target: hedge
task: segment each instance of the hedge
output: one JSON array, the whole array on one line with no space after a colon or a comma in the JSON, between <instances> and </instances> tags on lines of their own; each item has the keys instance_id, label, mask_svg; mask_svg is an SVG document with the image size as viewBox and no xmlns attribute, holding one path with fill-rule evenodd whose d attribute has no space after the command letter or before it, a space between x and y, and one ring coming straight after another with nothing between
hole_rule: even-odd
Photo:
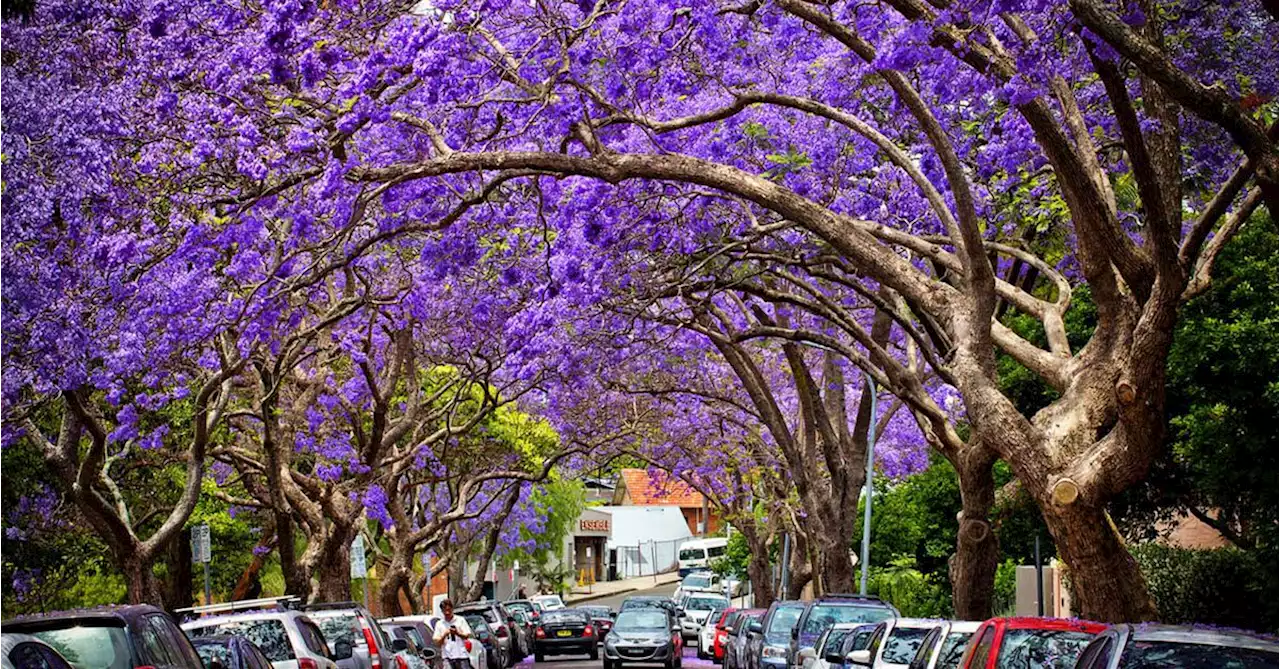
<instances>
[{"instance_id":1,"label":"hedge","mask_svg":"<svg viewBox=\"0 0 1280 669\"><path fill-rule=\"evenodd\" d=\"M1199 623L1269 632L1277 631L1277 567L1274 554L1269 560L1236 548L1201 550L1177 548L1154 544L1143 544L1130 549L1145 575L1151 593L1165 623Z\"/></svg>"}]
</instances>

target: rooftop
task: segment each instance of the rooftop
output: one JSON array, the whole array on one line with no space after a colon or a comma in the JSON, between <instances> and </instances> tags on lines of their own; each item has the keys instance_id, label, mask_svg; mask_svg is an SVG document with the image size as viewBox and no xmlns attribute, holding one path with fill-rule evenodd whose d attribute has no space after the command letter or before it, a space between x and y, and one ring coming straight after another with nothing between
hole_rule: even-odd
<instances>
[{"instance_id":1,"label":"rooftop","mask_svg":"<svg viewBox=\"0 0 1280 669\"><path fill-rule=\"evenodd\" d=\"M630 504L637 506L676 506L684 508L700 508L703 504L703 496L683 481L672 477L663 472L635 468L621 470L619 480L619 490L624 491L630 500ZM615 503L621 502L620 495L615 494Z\"/></svg>"}]
</instances>

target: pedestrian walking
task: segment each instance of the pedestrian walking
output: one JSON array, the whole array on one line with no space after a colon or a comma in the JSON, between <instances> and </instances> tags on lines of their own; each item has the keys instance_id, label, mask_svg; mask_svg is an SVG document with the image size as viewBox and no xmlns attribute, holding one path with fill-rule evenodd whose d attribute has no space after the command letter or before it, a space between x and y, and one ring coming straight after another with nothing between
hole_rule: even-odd
<instances>
[{"instance_id":1,"label":"pedestrian walking","mask_svg":"<svg viewBox=\"0 0 1280 669\"><path fill-rule=\"evenodd\" d=\"M521 584L518 588L517 593L517 599L527 599L527 593L525 585Z\"/></svg>"},{"instance_id":2,"label":"pedestrian walking","mask_svg":"<svg viewBox=\"0 0 1280 669\"><path fill-rule=\"evenodd\" d=\"M454 608L451 599L444 599L440 605L442 617L436 624L433 634L433 639L436 644L441 647L441 655L446 662L448 669L471 669L469 646L468 640L472 635L472 631L464 617L454 615Z\"/></svg>"}]
</instances>

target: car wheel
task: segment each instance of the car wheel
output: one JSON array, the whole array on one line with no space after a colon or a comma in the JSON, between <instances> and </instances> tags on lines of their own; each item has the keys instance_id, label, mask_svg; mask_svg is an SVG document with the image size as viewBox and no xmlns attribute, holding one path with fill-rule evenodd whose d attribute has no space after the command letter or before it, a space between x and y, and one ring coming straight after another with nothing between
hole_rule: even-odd
<instances>
[{"instance_id":1,"label":"car wheel","mask_svg":"<svg viewBox=\"0 0 1280 669\"><path fill-rule=\"evenodd\" d=\"M535 661L538 662L544 662L545 660L545 656L542 652L539 652L535 653Z\"/></svg>"},{"instance_id":2,"label":"car wheel","mask_svg":"<svg viewBox=\"0 0 1280 669\"><path fill-rule=\"evenodd\" d=\"M602 664L602 669L615 669L615 663L607 658L605 658Z\"/></svg>"}]
</instances>

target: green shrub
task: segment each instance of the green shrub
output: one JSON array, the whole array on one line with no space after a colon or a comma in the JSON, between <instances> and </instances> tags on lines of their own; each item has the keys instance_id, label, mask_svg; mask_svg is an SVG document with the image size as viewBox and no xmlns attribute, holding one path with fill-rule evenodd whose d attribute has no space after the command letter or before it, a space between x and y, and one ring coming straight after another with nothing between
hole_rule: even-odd
<instances>
[{"instance_id":1,"label":"green shrub","mask_svg":"<svg viewBox=\"0 0 1280 669\"><path fill-rule=\"evenodd\" d=\"M1164 623L1201 623L1271 632L1277 630L1277 589L1275 560L1262 560L1257 555L1235 548L1200 550L1176 548L1155 544L1143 544L1130 549L1142 570Z\"/></svg>"}]
</instances>

